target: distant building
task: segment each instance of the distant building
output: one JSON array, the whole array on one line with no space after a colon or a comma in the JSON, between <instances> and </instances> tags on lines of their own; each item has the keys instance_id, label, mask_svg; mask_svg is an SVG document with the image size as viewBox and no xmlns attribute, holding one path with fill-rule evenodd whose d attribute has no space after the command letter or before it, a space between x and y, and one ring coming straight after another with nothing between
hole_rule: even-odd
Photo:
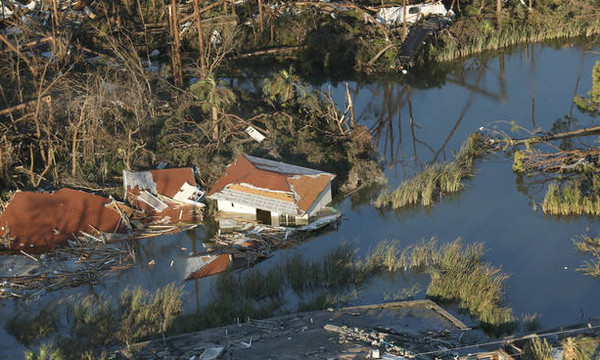
<instances>
[{"instance_id":1,"label":"distant building","mask_svg":"<svg viewBox=\"0 0 600 360\"><path fill-rule=\"evenodd\" d=\"M162 223L167 224L197 222L201 221L204 205L201 200L205 193L197 185L192 168L176 168L174 169L160 169L144 171L135 171L123 170L123 176L124 188L125 192L124 197L132 206L143 211L151 218L153 223Z\"/></svg>"},{"instance_id":2,"label":"distant building","mask_svg":"<svg viewBox=\"0 0 600 360\"><path fill-rule=\"evenodd\" d=\"M252 218L264 224L290 226L309 224L332 200L331 191L331 182L336 176L330 173L247 155L239 155L235 161L227 167L225 172L208 193L207 197L217 201L218 209L222 216L229 217Z\"/></svg>"}]
</instances>

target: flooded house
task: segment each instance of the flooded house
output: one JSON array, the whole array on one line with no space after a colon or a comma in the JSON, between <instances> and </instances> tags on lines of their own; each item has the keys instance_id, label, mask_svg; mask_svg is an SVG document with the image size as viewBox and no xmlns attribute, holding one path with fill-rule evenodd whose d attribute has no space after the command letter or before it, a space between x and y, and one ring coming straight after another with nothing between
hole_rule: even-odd
<instances>
[{"instance_id":1,"label":"flooded house","mask_svg":"<svg viewBox=\"0 0 600 360\"><path fill-rule=\"evenodd\" d=\"M319 219L332 213L333 209L327 206L332 202L331 183L335 175L322 171L242 154L237 157L234 162L229 165L224 173L207 194L208 198L216 201L219 213L219 219L246 219L256 221L262 224L280 226L297 226L308 225Z\"/></svg>"},{"instance_id":2,"label":"flooded house","mask_svg":"<svg viewBox=\"0 0 600 360\"><path fill-rule=\"evenodd\" d=\"M201 201L205 193L198 185L192 168L174 168L172 169L159 169L144 171L133 171L127 170L123 171L124 198L134 207L142 211L150 218L150 222L154 224L195 223L202 221L204 205Z\"/></svg>"},{"instance_id":3,"label":"flooded house","mask_svg":"<svg viewBox=\"0 0 600 360\"><path fill-rule=\"evenodd\" d=\"M103 234L126 233L131 230L127 217L128 207L109 198L73 189L64 188L54 192L42 192L20 191L15 193L0 216L0 239L3 244L10 249L37 252L48 251L65 244L76 236L88 234L93 237L97 237Z\"/></svg>"}]
</instances>

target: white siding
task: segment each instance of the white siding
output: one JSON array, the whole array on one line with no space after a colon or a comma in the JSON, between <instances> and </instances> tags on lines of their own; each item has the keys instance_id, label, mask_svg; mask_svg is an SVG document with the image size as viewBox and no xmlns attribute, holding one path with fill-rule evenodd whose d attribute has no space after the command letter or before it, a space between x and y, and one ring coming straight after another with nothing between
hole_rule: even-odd
<instances>
[{"instance_id":1,"label":"white siding","mask_svg":"<svg viewBox=\"0 0 600 360\"><path fill-rule=\"evenodd\" d=\"M219 211L228 212L248 214L256 215L256 208L249 206L225 200L218 200L217 204Z\"/></svg>"},{"instance_id":2,"label":"white siding","mask_svg":"<svg viewBox=\"0 0 600 360\"><path fill-rule=\"evenodd\" d=\"M306 214L306 217L312 216L314 214L330 203L332 202L331 187L331 182L329 182L329 183L325 189L324 189L316 200L313 204L308 210Z\"/></svg>"}]
</instances>

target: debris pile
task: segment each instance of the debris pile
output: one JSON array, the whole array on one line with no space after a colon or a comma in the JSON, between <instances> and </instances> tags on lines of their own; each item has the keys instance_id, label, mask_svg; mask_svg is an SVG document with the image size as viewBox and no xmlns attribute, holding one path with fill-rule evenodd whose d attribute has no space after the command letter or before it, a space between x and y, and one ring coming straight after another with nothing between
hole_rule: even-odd
<instances>
[{"instance_id":1,"label":"debris pile","mask_svg":"<svg viewBox=\"0 0 600 360\"><path fill-rule=\"evenodd\" d=\"M108 245L100 244L90 244L77 241L77 245L60 248L48 254L43 254L38 257L22 252L28 257L13 255L2 256L0 263L0 299L11 297L28 300L37 298L43 294L68 287L75 287L85 284L93 284L101 278L114 272L129 268L135 263L135 255L133 249L126 243Z\"/></svg>"},{"instance_id":2,"label":"debris pile","mask_svg":"<svg viewBox=\"0 0 600 360\"><path fill-rule=\"evenodd\" d=\"M200 358L209 348L220 355L211 358L280 358L285 359L370 358L375 354L387 359L407 359L431 350L440 352L429 356L416 356L420 359L454 359L474 349L467 349L459 353L447 351L462 344L477 343L488 338L478 330L470 330L452 315L444 316L434 309L440 307L429 300L421 300L361 306L293 314L264 320L246 319L236 319L232 325L136 344L118 352L118 356L128 359L183 359ZM339 331L346 335L331 336Z\"/></svg>"},{"instance_id":3,"label":"debris pile","mask_svg":"<svg viewBox=\"0 0 600 360\"><path fill-rule=\"evenodd\" d=\"M149 218L151 223L156 224L197 223L202 220L202 213L205 205L201 201L205 193L197 185L192 168L177 168L175 169L161 169L145 171L123 171L123 178L125 193L124 197L134 207L144 212Z\"/></svg>"},{"instance_id":4,"label":"debris pile","mask_svg":"<svg viewBox=\"0 0 600 360\"><path fill-rule=\"evenodd\" d=\"M214 246L207 251L189 256L187 263L187 280L197 279L218 274L230 269L246 268L271 257L274 251L291 247L296 245L310 236L312 231L318 230L330 225L337 224L342 214L338 211L334 211L308 225L297 227L289 227L266 225L251 221L241 219L231 220L232 224L230 229L237 229L237 231L219 232L212 241ZM222 226L230 223L222 221Z\"/></svg>"}]
</instances>

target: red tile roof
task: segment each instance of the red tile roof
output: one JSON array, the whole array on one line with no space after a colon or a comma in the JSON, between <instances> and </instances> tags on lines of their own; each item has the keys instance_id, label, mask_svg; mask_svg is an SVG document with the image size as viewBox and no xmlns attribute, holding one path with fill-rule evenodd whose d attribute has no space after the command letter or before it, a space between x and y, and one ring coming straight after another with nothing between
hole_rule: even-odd
<instances>
[{"instance_id":1,"label":"red tile roof","mask_svg":"<svg viewBox=\"0 0 600 360\"><path fill-rule=\"evenodd\" d=\"M255 158L249 158L244 155L239 155L233 163L228 166L225 172L210 190L206 196L210 196L234 185L246 185L244 186L234 186L235 190L268 197L295 203L298 208L305 212L309 209L333 178L333 174L294 166L288 167L283 166L287 171L262 163L263 159ZM294 169L304 169L308 172L294 171ZM272 192L274 196L267 196L265 192Z\"/></svg>"},{"instance_id":2,"label":"red tile roof","mask_svg":"<svg viewBox=\"0 0 600 360\"><path fill-rule=\"evenodd\" d=\"M33 251L44 251L52 249L67 242L67 240L82 231L94 234L94 228L106 233L125 232L125 227L118 212L110 207L104 206L112 201L100 196L72 189L62 189L53 193L43 192L17 192L10 201L4 212L0 216L0 236L8 235L16 239L11 245L11 249L25 249Z\"/></svg>"},{"instance_id":3,"label":"red tile roof","mask_svg":"<svg viewBox=\"0 0 600 360\"><path fill-rule=\"evenodd\" d=\"M173 169L159 169L150 171L157 186L157 193L163 195L173 198L185 182L192 186L196 186L193 170L190 168L175 168Z\"/></svg>"}]
</instances>

